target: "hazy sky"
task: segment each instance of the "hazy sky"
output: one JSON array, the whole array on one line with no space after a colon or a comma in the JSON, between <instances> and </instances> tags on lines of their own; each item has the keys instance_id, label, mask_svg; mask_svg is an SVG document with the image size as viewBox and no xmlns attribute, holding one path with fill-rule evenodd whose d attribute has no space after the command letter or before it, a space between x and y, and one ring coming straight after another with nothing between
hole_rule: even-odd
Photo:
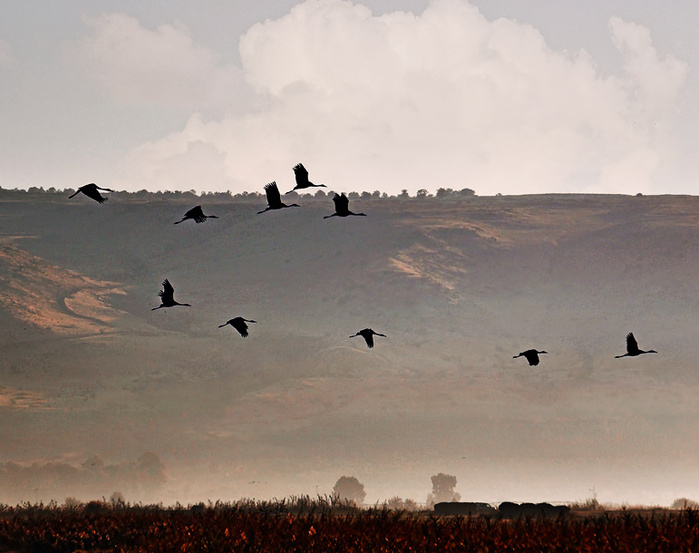
<instances>
[{"instance_id":1,"label":"hazy sky","mask_svg":"<svg viewBox=\"0 0 699 553\"><path fill-rule=\"evenodd\" d=\"M402 189L473 188L478 194L563 192L648 193L697 193L695 175L699 158L699 82L695 74L699 63L699 5L693 0L676 0L670 5L654 1L394 0L280 0L254 3L242 0L122 2L75 0L53 1L0 2L0 186L7 188L36 186L66 188L90 182L126 190L260 190L270 180L291 185L293 165L302 160L315 180L339 190L398 192Z\"/></svg>"}]
</instances>

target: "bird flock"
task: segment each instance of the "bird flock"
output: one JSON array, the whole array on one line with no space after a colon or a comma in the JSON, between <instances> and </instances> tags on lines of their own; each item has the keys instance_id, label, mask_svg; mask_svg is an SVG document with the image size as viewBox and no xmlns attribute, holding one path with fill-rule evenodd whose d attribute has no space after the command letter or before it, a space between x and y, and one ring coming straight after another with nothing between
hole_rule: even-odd
<instances>
[{"instance_id":1,"label":"bird flock","mask_svg":"<svg viewBox=\"0 0 699 553\"><path fill-rule=\"evenodd\" d=\"M257 212L258 215L271 210L278 210L286 208L301 207L297 204L287 204L282 202L281 194L275 180L264 186L268 207ZM333 217L366 216L366 213L355 213L349 210L349 199L344 193L340 194L335 193L332 199L334 204L334 213L322 217L326 219ZM167 278L162 283L163 289L158 292L161 304L151 310L180 306L191 307L189 303L179 303L174 298L174 288ZM299 190L305 190L312 187L326 187L326 184L315 184L309 180L309 174L303 164L299 163L293 167L296 185L289 193ZM97 186L94 182L80 187L69 198L81 193L101 204L105 202L108 198L102 195L99 191L114 192L114 190ZM626 353L614 358L635 357L643 354L658 353L654 350L641 350L633 333L629 332L626 337ZM257 321L237 316L221 324L219 328L230 325L245 339L249 334L249 322L256 325ZM205 215L201 206L196 206L185 213L181 220L174 222L175 225L191 219L198 224L203 223L210 219L217 219L217 215ZM513 359L524 357L530 366L537 366L540 362L540 355L549 353L543 350L529 349L513 356ZM374 348L374 336L386 337L386 334L379 333L370 328L365 328L348 337L352 338L362 336L368 348Z\"/></svg>"}]
</instances>

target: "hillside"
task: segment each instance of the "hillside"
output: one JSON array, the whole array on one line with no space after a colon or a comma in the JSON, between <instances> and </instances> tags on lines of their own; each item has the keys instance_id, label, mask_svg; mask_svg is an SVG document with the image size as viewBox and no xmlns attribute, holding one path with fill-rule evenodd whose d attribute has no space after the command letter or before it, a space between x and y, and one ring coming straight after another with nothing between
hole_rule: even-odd
<instances>
[{"instance_id":1,"label":"hillside","mask_svg":"<svg viewBox=\"0 0 699 553\"><path fill-rule=\"evenodd\" d=\"M660 452L672 451L678 481L698 480L696 415L699 302L699 197L642 197L581 195L355 200L350 207L368 217L322 219L333 211L331 200L300 196L301 207L256 215L264 203L118 194L102 206L86 198L47 193L24 194L2 191L0 198L0 411L0 432L7 437L0 461L81 460L93 453L116 461L155 450L170 470L169 493L273 496L329 488L342 473L356 474L375 493L407 495L436 471L451 471L466 482L476 478L487 501L505 492L487 476L497 468L516 471L507 478L507 500L523 486L522 475L549 487L581 471L583 491L594 477L622 490L668 467ZM153 311L163 278L173 283L177 299L193 306ZM618 360L628 331L660 354ZM221 324L237 314L257 321L246 340ZM172 225L197 202L220 219ZM349 335L367 326L386 334L371 351ZM532 346L550 352L535 369L512 356ZM621 461L621 453L634 459L635 472Z\"/></svg>"}]
</instances>

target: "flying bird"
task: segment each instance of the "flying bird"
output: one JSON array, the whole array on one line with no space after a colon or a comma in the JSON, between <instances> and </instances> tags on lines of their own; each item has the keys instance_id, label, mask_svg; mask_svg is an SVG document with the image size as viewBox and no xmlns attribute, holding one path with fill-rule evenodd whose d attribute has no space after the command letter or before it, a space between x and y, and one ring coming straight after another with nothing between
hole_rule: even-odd
<instances>
[{"instance_id":1,"label":"flying bird","mask_svg":"<svg viewBox=\"0 0 699 553\"><path fill-rule=\"evenodd\" d=\"M72 198L79 193L82 193L88 197L96 201L100 204L106 202L108 198L101 195L99 192L101 190L103 191L114 192L114 190L97 186L95 183L90 183L83 186L79 187L77 191L68 198Z\"/></svg>"},{"instance_id":2,"label":"flying bird","mask_svg":"<svg viewBox=\"0 0 699 553\"><path fill-rule=\"evenodd\" d=\"M637 356L643 354L654 353L658 353L657 351L653 350L644 351L639 349L638 344L632 332L627 334L626 339L627 353L619 356L615 356L615 358L619 358L629 356Z\"/></svg>"},{"instance_id":3,"label":"flying bird","mask_svg":"<svg viewBox=\"0 0 699 553\"><path fill-rule=\"evenodd\" d=\"M357 216L367 216L363 213L355 213L349 210L349 200L343 192L341 195L335 194L333 198L333 201L335 205L335 211L332 215L324 216L324 220L325 219L336 216L341 217L346 217L350 215Z\"/></svg>"},{"instance_id":4,"label":"flying bird","mask_svg":"<svg viewBox=\"0 0 699 553\"><path fill-rule=\"evenodd\" d=\"M538 351L535 349L531 349L526 351L522 352L512 358L517 358L523 356L526 358L530 366L534 366L538 365L540 361L539 354L549 354L545 351Z\"/></svg>"},{"instance_id":5,"label":"flying bird","mask_svg":"<svg viewBox=\"0 0 699 553\"><path fill-rule=\"evenodd\" d=\"M296 186L292 190L287 193L300 189L306 189L310 187L326 187L326 185L322 184L317 185L309 181L308 172L303 165L300 163L292 167L295 175Z\"/></svg>"},{"instance_id":6,"label":"flying bird","mask_svg":"<svg viewBox=\"0 0 699 553\"><path fill-rule=\"evenodd\" d=\"M184 216L181 220L174 223L174 224L178 224L184 221L189 219L194 220L197 224L206 222L206 219L211 218L219 218L214 215L205 215L202 210L201 206L196 206L186 212Z\"/></svg>"},{"instance_id":7,"label":"flying bird","mask_svg":"<svg viewBox=\"0 0 699 553\"><path fill-rule=\"evenodd\" d=\"M190 304L184 303L178 303L174 298L174 289L167 278L162 282L163 290L158 293L161 298L161 305L151 309L153 310L170 307L179 306L190 306Z\"/></svg>"},{"instance_id":8,"label":"flying bird","mask_svg":"<svg viewBox=\"0 0 699 553\"><path fill-rule=\"evenodd\" d=\"M238 316L229 320L225 323L219 326L219 328L223 328L227 325L230 325L239 332L242 337L244 338L248 336L248 325L245 323L256 323L256 320L248 320Z\"/></svg>"},{"instance_id":9,"label":"flying bird","mask_svg":"<svg viewBox=\"0 0 699 553\"><path fill-rule=\"evenodd\" d=\"M375 332L372 328L366 328L361 330L355 334L350 336L350 338L358 336L362 336L366 342L367 346L370 348L374 348L374 336L379 336L386 337L386 335L379 333Z\"/></svg>"},{"instance_id":10,"label":"flying bird","mask_svg":"<svg viewBox=\"0 0 699 553\"><path fill-rule=\"evenodd\" d=\"M297 204L292 204L288 205L282 202L281 199L280 193L277 186L276 181L274 181L265 185L265 191L267 199L268 204L267 208L261 211L257 212L257 214L263 213L269 210L273 210L291 207L301 207Z\"/></svg>"}]
</instances>

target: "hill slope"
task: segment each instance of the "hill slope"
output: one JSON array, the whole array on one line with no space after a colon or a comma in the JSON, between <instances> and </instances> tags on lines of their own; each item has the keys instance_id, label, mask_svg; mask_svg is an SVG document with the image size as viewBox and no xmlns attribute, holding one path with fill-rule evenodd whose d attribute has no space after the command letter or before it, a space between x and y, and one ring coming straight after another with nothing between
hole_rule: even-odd
<instances>
[{"instance_id":1,"label":"hill slope","mask_svg":"<svg viewBox=\"0 0 699 553\"><path fill-rule=\"evenodd\" d=\"M508 493L522 485L522 473L549 491L551 474L585 490L603 465L609 468L609 485L627 489L618 476L628 455L655 474L666 466L659 453L672 450L686 478L698 476L687 464L698 453L696 435L696 377L699 270L699 197L543 196L472 198L466 200L390 199L352 202L367 218L322 219L332 211L331 201L301 197L302 207L256 215L261 206L243 202L199 202L216 220L173 225L191 205L179 202L117 196L104 205L48 194L31 197L6 192L0 204L0 349L2 356L0 407L12 415L0 421L0 431L10 439L0 461L73 458L96 453L106 458L135 458L146 450L157 451L171 471L170 494L180 500L185 480L198 483L188 494L276 495L309 492L318 484L329 488L342 473L350 472L386 495L412 489L435 472L450 470L469 481L478 474L482 493L497 495L501 488L484 475L520 466L508 480ZM658 349L659 355L618 360L628 331L634 331L642 347ZM154 310L163 278L173 283L177 299L193 306ZM236 314L257 320L247 339L220 325ZM349 335L367 326L386 334L371 351ZM550 352L535 369L511 357L530 346ZM629 478L638 483L647 477L646 468Z\"/></svg>"}]
</instances>

